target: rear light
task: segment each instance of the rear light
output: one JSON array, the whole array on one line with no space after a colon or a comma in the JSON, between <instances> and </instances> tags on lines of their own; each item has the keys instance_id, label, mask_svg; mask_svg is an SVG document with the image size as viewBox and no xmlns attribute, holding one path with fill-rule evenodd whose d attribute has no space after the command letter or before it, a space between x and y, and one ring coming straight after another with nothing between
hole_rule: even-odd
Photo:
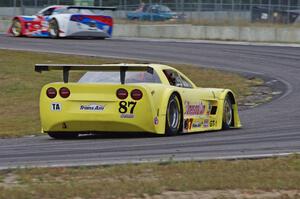
<instances>
[{"instance_id":1,"label":"rear light","mask_svg":"<svg viewBox=\"0 0 300 199\"><path fill-rule=\"evenodd\" d=\"M70 90L68 88L64 87L60 88L59 92L61 97L64 98L66 98L70 96Z\"/></svg>"},{"instance_id":2,"label":"rear light","mask_svg":"<svg viewBox=\"0 0 300 199\"><path fill-rule=\"evenodd\" d=\"M135 100L140 100L143 96L142 90L141 92L139 89L135 89L131 91L131 98Z\"/></svg>"},{"instance_id":3,"label":"rear light","mask_svg":"<svg viewBox=\"0 0 300 199\"><path fill-rule=\"evenodd\" d=\"M127 98L128 97L128 93L127 90L126 90L122 88L121 88L117 90L116 94L119 99L123 99L122 100Z\"/></svg>"},{"instance_id":4,"label":"rear light","mask_svg":"<svg viewBox=\"0 0 300 199\"><path fill-rule=\"evenodd\" d=\"M56 97L57 96L57 92L55 88L51 87L47 89L46 93L48 97L52 99Z\"/></svg>"}]
</instances>

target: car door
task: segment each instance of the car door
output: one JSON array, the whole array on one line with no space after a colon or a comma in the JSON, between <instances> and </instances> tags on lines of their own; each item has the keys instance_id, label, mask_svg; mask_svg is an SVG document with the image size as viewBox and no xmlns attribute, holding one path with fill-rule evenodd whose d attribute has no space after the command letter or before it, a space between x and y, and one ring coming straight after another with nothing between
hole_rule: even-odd
<instances>
[{"instance_id":1,"label":"car door","mask_svg":"<svg viewBox=\"0 0 300 199\"><path fill-rule=\"evenodd\" d=\"M47 9L37 15L38 20L39 18L40 30L43 32L47 32L49 28L49 20L51 19L51 15L52 15L56 8L55 7L51 7Z\"/></svg>"},{"instance_id":2,"label":"car door","mask_svg":"<svg viewBox=\"0 0 300 199\"><path fill-rule=\"evenodd\" d=\"M183 132L192 132L197 131L204 128L209 128L210 117L210 113L212 105L213 94L210 90L198 88L195 87L182 75L173 70L163 70L171 86L175 86L180 95L182 101L183 111Z\"/></svg>"},{"instance_id":3,"label":"car door","mask_svg":"<svg viewBox=\"0 0 300 199\"><path fill-rule=\"evenodd\" d=\"M156 17L157 19L157 15L158 9L157 11L157 6L153 5L151 6L149 6L147 12L145 12L144 19L144 20L148 20L153 21L157 20Z\"/></svg>"}]
</instances>

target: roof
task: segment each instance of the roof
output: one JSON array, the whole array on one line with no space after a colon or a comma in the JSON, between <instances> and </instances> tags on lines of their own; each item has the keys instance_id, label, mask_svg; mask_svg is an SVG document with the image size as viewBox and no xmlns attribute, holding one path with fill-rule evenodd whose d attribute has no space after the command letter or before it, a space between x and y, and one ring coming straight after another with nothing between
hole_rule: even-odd
<instances>
[{"instance_id":1,"label":"roof","mask_svg":"<svg viewBox=\"0 0 300 199\"><path fill-rule=\"evenodd\" d=\"M58 8L73 9L84 9L99 10L111 10L113 11L117 9L116 7L108 7L92 6L83 6L67 5L51 5L53 6L49 6L41 10L47 10L45 9L53 8L57 9Z\"/></svg>"},{"instance_id":2,"label":"roof","mask_svg":"<svg viewBox=\"0 0 300 199\"><path fill-rule=\"evenodd\" d=\"M83 9L98 10L116 10L116 7L108 7L92 6L66 6L67 9Z\"/></svg>"}]
</instances>

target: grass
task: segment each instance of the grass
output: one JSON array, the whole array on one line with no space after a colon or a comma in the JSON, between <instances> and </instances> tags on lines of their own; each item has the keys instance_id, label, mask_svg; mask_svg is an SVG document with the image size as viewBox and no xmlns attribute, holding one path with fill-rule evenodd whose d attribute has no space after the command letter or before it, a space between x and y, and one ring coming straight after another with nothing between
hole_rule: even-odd
<instances>
[{"instance_id":1,"label":"grass","mask_svg":"<svg viewBox=\"0 0 300 199\"><path fill-rule=\"evenodd\" d=\"M49 82L62 81L62 76L61 72L52 72L40 74L34 72L34 64L39 63L54 63L95 64L109 63L132 62L127 60L107 59L92 57L64 55L44 53L28 52L5 50L0 50L0 127L0 138L17 137L27 135L39 135L40 128L39 113L39 95L41 87ZM257 84L261 84L261 82L256 80L248 80L236 74L222 72L215 70L211 70L184 65L172 65L184 73L194 81L198 86L205 87L213 87L230 88L235 91L240 99L250 94L250 87Z\"/></svg>"},{"instance_id":2,"label":"grass","mask_svg":"<svg viewBox=\"0 0 300 199\"><path fill-rule=\"evenodd\" d=\"M65 168L43 168L0 171L0 179L11 179L4 183L0 183L0 198L21 199L34 198L58 198L62 199L69 198L128 198L158 195L170 191L182 192L193 191L222 190L248 190L249 193L259 190L263 191L284 190L299 190L300 184L300 158L297 154L286 157L256 160L222 161L190 162L182 162L180 163L172 162L161 164L149 164L91 167Z\"/></svg>"}]
</instances>

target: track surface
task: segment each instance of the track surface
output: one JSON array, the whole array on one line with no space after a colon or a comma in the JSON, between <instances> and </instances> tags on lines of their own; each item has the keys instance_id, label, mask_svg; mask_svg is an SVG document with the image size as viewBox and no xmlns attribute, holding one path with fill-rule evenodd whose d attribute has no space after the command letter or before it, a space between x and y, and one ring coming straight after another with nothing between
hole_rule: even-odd
<instances>
[{"instance_id":1,"label":"track surface","mask_svg":"<svg viewBox=\"0 0 300 199\"><path fill-rule=\"evenodd\" d=\"M23 166L40 166L108 164L128 162L151 161L167 160L171 158L180 160L195 159L211 159L220 157L274 154L292 152L300 152L300 48L284 47L273 47L213 44L164 42L130 41L120 40L62 40L15 38L0 35L0 48L4 48L68 53L101 56L136 58L155 61L166 61L178 63L186 63L198 65L212 66L227 70L252 72L265 75L282 81L285 85L285 92L283 96L268 104L252 109L240 112L243 129L216 132L212 133L203 133L173 137L117 136L110 135L84 139L64 141L54 140L45 136L29 138L7 139L0 140L0 168Z\"/></svg>"}]
</instances>

